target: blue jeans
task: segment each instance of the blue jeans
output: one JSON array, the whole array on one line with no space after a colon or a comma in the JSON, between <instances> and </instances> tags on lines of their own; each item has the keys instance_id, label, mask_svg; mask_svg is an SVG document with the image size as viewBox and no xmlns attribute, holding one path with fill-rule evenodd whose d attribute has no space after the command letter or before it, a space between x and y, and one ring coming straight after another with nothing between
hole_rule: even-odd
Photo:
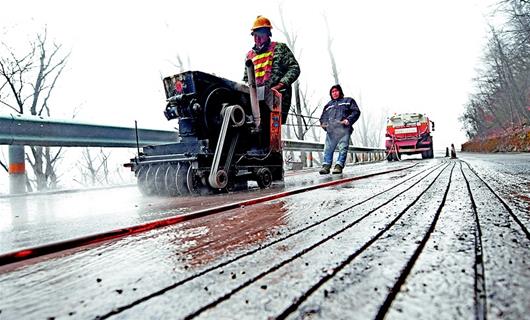
<instances>
[{"instance_id":1,"label":"blue jeans","mask_svg":"<svg viewBox=\"0 0 530 320\"><path fill-rule=\"evenodd\" d=\"M333 157L335 149L338 148L339 154L336 163L340 165L344 168L348 149L350 134L346 134L340 138L333 137L329 134L326 135L324 154L324 158L323 165L331 165L333 161Z\"/></svg>"}]
</instances>

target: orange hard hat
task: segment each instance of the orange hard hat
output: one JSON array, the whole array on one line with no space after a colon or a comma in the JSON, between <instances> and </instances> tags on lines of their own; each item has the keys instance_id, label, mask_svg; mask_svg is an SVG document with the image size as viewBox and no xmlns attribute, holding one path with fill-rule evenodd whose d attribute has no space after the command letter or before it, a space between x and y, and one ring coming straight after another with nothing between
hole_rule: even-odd
<instances>
[{"instance_id":1,"label":"orange hard hat","mask_svg":"<svg viewBox=\"0 0 530 320\"><path fill-rule=\"evenodd\" d=\"M272 26L270 20L263 16L259 15L254 22L252 27L251 30L254 31L255 29L262 28L267 28L272 29Z\"/></svg>"}]
</instances>

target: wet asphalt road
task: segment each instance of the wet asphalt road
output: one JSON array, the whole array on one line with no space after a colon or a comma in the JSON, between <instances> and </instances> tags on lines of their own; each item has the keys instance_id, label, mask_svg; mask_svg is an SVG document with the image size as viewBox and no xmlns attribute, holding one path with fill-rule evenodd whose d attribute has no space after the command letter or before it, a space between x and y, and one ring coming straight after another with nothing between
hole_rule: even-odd
<instances>
[{"instance_id":1,"label":"wet asphalt road","mask_svg":"<svg viewBox=\"0 0 530 320\"><path fill-rule=\"evenodd\" d=\"M250 190L233 193L198 197L179 197L173 198L153 196L143 196L136 186L103 189L81 192L65 192L19 197L0 197L0 211L2 215L0 222L0 254L26 248L130 226L178 215L186 214L199 210L291 190L310 185L382 171L403 168L413 165L414 161L389 164L385 162L349 167L343 175L331 175L321 176L317 174L318 169L300 171L287 173L284 184L275 184L269 189L261 190L255 185L250 184Z\"/></svg>"},{"instance_id":2,"label":"wet asphalt road","mask_svg":"<svg viewBox=\"0 0 530 320\"><path fill-rule=\"evenodd\" d=\"M288 318L351 319L381 318L396 319L425 318L482 318L523 319L530 310L530 269L528 261L530 216L530 158L528 154L496 156L461 154L457 160L442 158L423 161L409 160L398 163L379 163L349 167L346 175L357 175L394 166L417 163L414 168L308 192L221 213L72 252L65 252L0 269L0 319L92 318L151 319L203 318L208 319ZM269 190L214 196L203 199L189 199L134 198L138 191L131 189L120 198L114 194L106 194L115 201L106 209L97 198L85 195L83 199L63 204L56 199L51 211L46 211L45 201L26 201L26 210L17 211L10 199L11 218L0 230L2 252L59 238L61 234L53 229L71 230L67 235L71 237L100 231L121 224L132 224L262 193L275 192ZM311 172L286 179L284 189L331 178ZM41 219L36 213L54 212ZM24 211L26 219L15 218ZM23 236L13 235L24 230Z\"/></svg>"}]
</instances>

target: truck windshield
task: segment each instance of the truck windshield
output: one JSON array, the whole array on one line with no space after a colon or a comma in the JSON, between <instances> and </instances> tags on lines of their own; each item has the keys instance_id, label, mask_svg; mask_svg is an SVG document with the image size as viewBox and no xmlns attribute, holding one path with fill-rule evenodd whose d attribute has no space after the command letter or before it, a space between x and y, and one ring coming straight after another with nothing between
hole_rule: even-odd
<instances>
[{"instance_id":1,"label":"truck windshield","mask_svg":"<svg viewBox=\"0 0 530 320\"><path fill-rule=\"evenodd\" d=\"M390 118L389 121L394 127L404 126L411 125L415 125L419 122L423 122L425 121L423 115L419 114L400 114L402 115L397 115Z\"/></svg>"}]
</instances>

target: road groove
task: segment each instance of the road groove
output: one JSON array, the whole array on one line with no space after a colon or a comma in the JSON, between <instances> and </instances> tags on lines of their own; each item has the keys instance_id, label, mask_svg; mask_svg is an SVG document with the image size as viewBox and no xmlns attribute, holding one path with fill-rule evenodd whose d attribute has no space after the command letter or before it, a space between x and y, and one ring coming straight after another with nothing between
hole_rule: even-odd
<instances>
[{"instance_id":1,"label":"road groove","mask_svg":"<svg viewBox=\"0 0 530 320\"><path fill-rule=\"evenodd\" d=\"M282 260L266 270L249 278L235 288L226 292L216 299L208 303L197 310L183 316L183 318L188 319L194 318L203 312L211 308L228 299L234 294L254 283L265 276L277 270L307 253L340 234L341 233L350 228L364 219L372 213L390 203L405 192L418 185L418 182L439 168L441 166L436 166L435 169L431 169L428 174L422 177L409 187L390 198L375 208L364 214L359 218L345 226L306 248L299 250L296 254L283 259ZM172 310L175 312L182 311L179 307L179 310ZM187 307L187 303L183 303L185 308ZM213 289L209 286L209 292ZM184 292L188 290L181 290ZM128 315L134 314L133 312ZM179 296L181 295L173 294Z\"/></svg>"},{"instance_id":2,"label":"road groove","mask_svg":"<svg viewBox=\"0 0 530 320\"><path fill-rule=\"evenodd\" d=\"M433 168L428 168L421 171L414 176L385 190L375 195L333 214L328 217L296 231L278 239L266 245L246 253L200 273L200 276L216 270L241 259L242 258L247 257L271 246L279 243L319 225L357 206L367 202L379 196L384 193L386 193L410 180L419 176L428 170L429 174L441 166L441 164L432 169ZM109 313L98 317L101 319L105 319L111 316L138 305L150 299L165 293L198 277L198 275L194 276L182 280L148 296L134 302L128 305L117 308ZM391 202L395 197L378 206L381 207ZM247 285L253 282L256 280L246 281ZM193 317L193 314L188 314L187 318ZM246 285L242 285L239 289L243 289ZM194 313L200 314L199 309ZM217 303L221 301L220 299Z\"/></svg>"},{"instance_id":3,"label":"road groove","mask_svg":"<svg viewBox=\"0 0 530 320\"><path fill-rule=\"evenodd\" d=\"M528 237L528 231L513 214L513 212L498 195L477 173L469 164L462 167L469 183L476 209L480 231L480 239L482 250L483 277L484 287L482 294L486 295L482 299L487 317L511 319L518 319L530 309L530 300L526 299L523 303L518 303L519 299L530 291L530 281L525 281L520 279L530 279L530 273L529 262L527 261L530 244ZM479 269L478 280L482 280Z\"/></svg>"},{"instance_id":4,"label":"road groove","mask_svg":"<svg viewBox=\"0 0 530 320\"><path fill-rule=\"evenodd\" d=\"M462 162L460 162L460 169L464 177L472 205L475 221L475 230L474 234L475 238L475 263L474 267L475 277L475 295L474 299L475 303L475 319L482 320L487 318L487 296L485 283L484 259L484 255L482 241L482 232L480 226L480 220L478 215L477 208L469 182L464 173L462 166ZM465 164L471 169L468 163Z\"/></svg>"},{"instance_id":5,"label":"road groove","mask_svg":"<svg viewBox=\"0 0 530 320\"><path fill-rule=\"evenodd\" d=\"M518 225L519 225L526 236L527 239L530 239L530 232L528 229L522 222L515 214L511 208L509 206L493 188L472 168L470 164L464 161L468 167L471 172L484 184L497 199L503 205L506 210Z\"/></svg>"}]
</instances>

